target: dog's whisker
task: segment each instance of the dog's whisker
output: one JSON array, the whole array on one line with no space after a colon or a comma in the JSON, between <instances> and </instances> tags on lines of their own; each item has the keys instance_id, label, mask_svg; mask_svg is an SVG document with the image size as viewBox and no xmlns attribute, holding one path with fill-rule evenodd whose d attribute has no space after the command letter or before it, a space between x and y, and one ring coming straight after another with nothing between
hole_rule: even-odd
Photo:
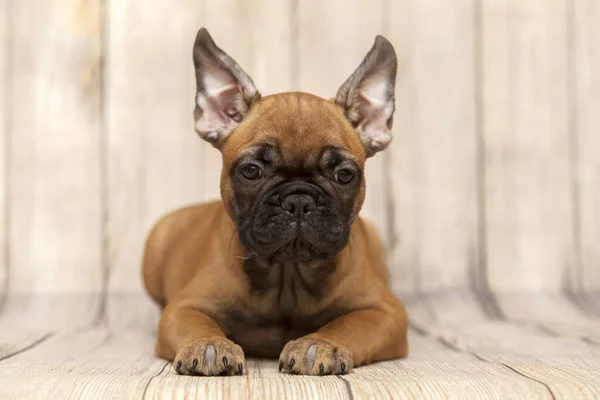
<instances>
[{"instance_id":1,"label":"dog's whisker","mask_svg":"<svg viewBox=\"0 0 600 400\"><path fill-rule=\"evenodd\" d=\"M252 258L252 257L256 256L256 253L254 252L249 253L247 256L236 256L236 258L247 260Z\"/></svg>"}]
</instances>

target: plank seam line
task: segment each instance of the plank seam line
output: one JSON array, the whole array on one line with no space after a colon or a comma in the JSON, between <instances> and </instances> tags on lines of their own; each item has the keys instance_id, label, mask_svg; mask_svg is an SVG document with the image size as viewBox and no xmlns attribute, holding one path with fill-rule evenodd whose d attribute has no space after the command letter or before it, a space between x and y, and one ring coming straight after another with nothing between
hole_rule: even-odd
<instances>
[{"instance_id":1,"label":"plank seam line","mask_svg":"<svg viewBox=\"0 0 600 400\"><path fill-rule=\"evenodd\" d=\"M483 12L481 2L476 2L473 8L472 22L473 30L473 78L475 121L476 164L477 204L477 252L476 259L470 265L470 274L471 286L482 310L485 314L493 318L504 319L504 314L494 295L491 291L488 275L488 258L487 249L488 245L487 224L486 168L485 137L484 129L486 117L485 113L483 89L485 74L483 59Z\"/></svg>"},{"instance_id":2,"label":"plank seam line","mask_svg":"<svg viewBox=\"0 0 600 400\"><path fill-rule=\"evenodd\" d=\"M498 363L501 365L515 373L525 378L539 383L543 385L546 389L550 395L552 399L556 400L556 396L555 395L549 386L549 385L542 381L530 376L525 374L510 366L504 363ZM490 362L482 358L480 358L481 360L485 362ZM473 355L479 358L476 354L474 352Z\"/></svg>"},{"instance_id":3,"label":"plank seam line","mask_svg":"<svg viewBox=\"0 0 600 400\"><path fill-rule=\"evenodd\" d=\"M500 365L509 370L527 379L538 383L544 386L550 395L552 399L556 400L556 396L551 389L548 384L540 380L523 373L519 371L513 367L505 363L501 362L493 362L486 359L473 351L463 351L465 352L472 355L476 358L486 363L492 364L496 364ZM449 343L444 339L445 342Z\"/></svg>"},{"instance_id":4,"label":"plank seam line","mask_svg":"<svg viewBox=\"0 0 600 400\"><path fill-rule=\"evenodd\" d=\"M568 91L567 96L568 127L569 141L570 194L572 217L572 224L571 228L574 242L573 261L571 266L566 265L567 270L564 276L569 277L570 269L574 270L575 276L571 275L570 290L581 290L583 282L582 248L581 231L581 198L579 181L578 176L578 170L580 155L578 139L579 137L579 124L577 110L578 105L577 98L577 87L578 81L576 71L576 58L575 10L573 2L567 2L565 17L566 30L567 76Z\"/></svg>"},{"instance_id":5,"label":"plank seam line","mask_svg":"<svg viewBox=\"0 0 600 400\"><path fill-rule=\"evenodd\" d=\"M45 342L56 335L55 334L54 332L50 332L27 346L7 355L1 358L0 357L0 362L20 354L32 349Z\"/></svg>"},{"instance_id":6,"label":"plank seam line","mask_svg":"<svg viewBox=\"0 0 600 400\"><path fill-rule=\"evenodd\" d=\"M159 372L152 376L147 382L144 388L143 394L142 395L142 399L146 399L147 393L147 391L150 385L153 380L161 375L170 364L170 362L165 362L165 363Z\"/></svg>"},{"instance_id":7,"label":"plank seam line","mask_svg":"<svg viewBox=\"0 0 600 400\"><path fill-rule=\"evenodd\" d=\"M537 331L544 334L554 338L575 338L588 344L593 345L600 345L600 344L584 335L576 336L572 336L561 334L561 333L549 328L541 323L537 323L534 327ZM524 324L519 324L515 322L515 325L520 326L528 326ZM506 321L511 322L510 319Z\"/></svg>"},{"instance_id":8,"label":"plank seam line","mask_svg":"<svg viewBox=\"0 0 600 400\"><path fill-rule=\"evenodd\" d=\"M566 298L579 310L586 316L592 318L600 315L600 313L596 312L596 308L595 304L589 304L587 299L581 291L570 289L572 288L566 288L565 291Z\"/></svg>"},{"instance_id":9,"label":"plank seam line","mask_svg":"<svg viewBox=\"0 0 600 400\"><path fill-rule=\"evenodd\" d=\"M345 378L340 375L335 375L337 378L343 381L347 391L348 397L350 400L354 400L354 397L350 382Z\"/></svg>"},{"instance_id":10,"label":"plank seam line","mask_svg":"<svg viewBox=\"0 0 600 400\"><path fill-rule=\"evenodd\" d=\"M462 349L445 339L444 337L432 334L422 327L418 327L412 322L407 326L419 334L431 337L435 339L445 347L453 351L460 353L469 354L483 362L493 365L499 365L524 378L537 383L543 385L553 400L557 399L554 393L551 389L549 385L542 381L521 372L505 363L491 361L481 356L474 351Z\"/></svg>"},{"instance_id":11,"label":"plank seam line","mask_svg":"<svg viewBox=\"0 0 600 400\"><path fill-rule=\"evenodd\" d=\"M588 344L596 346L600 346L600 342L598 342L594 340L584 336L579 337L580 340Z\"/></svg>"},{"instance_id":12,"label":"plank seam line","mask_svg":"<svg viewBox=\"0 0 600 400\"><path fill-rule=\"evenodd\" d=\"M100 171L99 175L100 197L100 252L101 282L99 302L95 317L94 324L98 326L104 322L106 316L108 287L110 274L109 257L108 217L108 189L107 150L108 132L107 81L108 50L109 0L101 0L102 9L100 17L100 44L101 48L100 55L100 60L102 72L99 79L99 91L100 101L99 108L100 120L98 144L99 148L99 164Z\"/></svg>"}]
</instances>

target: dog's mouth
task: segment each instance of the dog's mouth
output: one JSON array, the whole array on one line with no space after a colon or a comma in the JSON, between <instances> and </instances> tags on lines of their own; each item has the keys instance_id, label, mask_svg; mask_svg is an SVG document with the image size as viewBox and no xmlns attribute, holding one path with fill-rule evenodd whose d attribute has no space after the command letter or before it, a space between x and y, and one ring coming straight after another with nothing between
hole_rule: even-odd
<instances>
[{"instance_id":1,"label":"dog's mouth","mask_svg":"<svg viewBox=\"0 0 600 400\"><path fill-rule=\"evenodd\" d=\"M334 230L337 234L333 234L327 235L329 240L311 235L303 231L302 226L306 224L300 223L290 223L286 229L280 230L273 229L272 234L266 234L262 229L258 231L250 229L240 235L242 243L248 251L262 258L278 261L309 261L326 260L330 259L342 249L347 244L347 238L341 233L343 229L336 226Z\"/></svg>"},{"instance_id":2,"label":"dog's mouth","mask_svg":"<svg viewBox=\"0 0 600 400\"><path fill-rule=\"evenodd\" d=\"M320 249L307 240L300 237L299 237L285 244L274 252L271 258L281 261L289 260L308 261L322 259L326 259L330 257L330 255Z\"/></svg>"}]
</instances>

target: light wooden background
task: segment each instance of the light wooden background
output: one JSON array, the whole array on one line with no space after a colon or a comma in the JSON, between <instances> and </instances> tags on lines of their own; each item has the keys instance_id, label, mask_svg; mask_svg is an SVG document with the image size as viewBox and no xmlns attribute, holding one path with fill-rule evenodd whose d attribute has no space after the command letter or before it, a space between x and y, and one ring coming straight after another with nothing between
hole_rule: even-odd
<instances>
[{"instance_id":1,"label":"light wooden background","mask_svg":"<svg viewBox=\"0 0 600 400\"><path fill-rule=\"evenodd\" d=\"M130 297L141 296L140 259L145 234L158 216L181 205L218 197L220 154L193 133L192 112L195 87L190 50L198 27L206 26L216 41L252 76L263 94L299 89L330 98L371 46L376 34L383 34L394 44L400 60L393 145L368 163L368 194L363 214L377 224L387 246L395 290L402 295L468 288L480 293L567 292L574 296L600 290L600 2L596 0L334 0L25 0L0 0L0 305L8 311L57 309L41 295L81 294L76 309L125 324L150 306L128 307Z\"/></svg>"}]
</instances>

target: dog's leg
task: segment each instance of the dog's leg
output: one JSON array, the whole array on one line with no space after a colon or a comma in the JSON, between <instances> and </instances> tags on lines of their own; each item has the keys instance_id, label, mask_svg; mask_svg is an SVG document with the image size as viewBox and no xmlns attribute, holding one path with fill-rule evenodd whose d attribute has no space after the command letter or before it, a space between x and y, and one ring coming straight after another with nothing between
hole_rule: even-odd
<instances>
[{"instance_id":1,"label":"dog's leg","mask_svg":"<svg viewBox=\"0 0 600 400\"><path fill-rule=\"evenodd\" d=\"M169 304L165 309L160 319L158 340L156 346L156 352L158 356L172 361L177 372L186 375L203 375L210 376L243 374L245 367L245 356L241 347L228 339L218 325L212 318L193 308L177 304Z\"/></svg>"},{"instance_id":2,"label":"dog's leg","mask_svg":"<svg viewBox=\"0 0 600 400\"><path fill-rule=\"evenodd\" d=\"M406 335L407 321L405 310L400 302L389 307L382 307L356 310L333 320L314 333L287 343L280 356L279 369L284 369L292 373L312 375L341 374L349 372L352 367L393 358L406 357L408 350Z\"/></svg>"}]
</instances>

